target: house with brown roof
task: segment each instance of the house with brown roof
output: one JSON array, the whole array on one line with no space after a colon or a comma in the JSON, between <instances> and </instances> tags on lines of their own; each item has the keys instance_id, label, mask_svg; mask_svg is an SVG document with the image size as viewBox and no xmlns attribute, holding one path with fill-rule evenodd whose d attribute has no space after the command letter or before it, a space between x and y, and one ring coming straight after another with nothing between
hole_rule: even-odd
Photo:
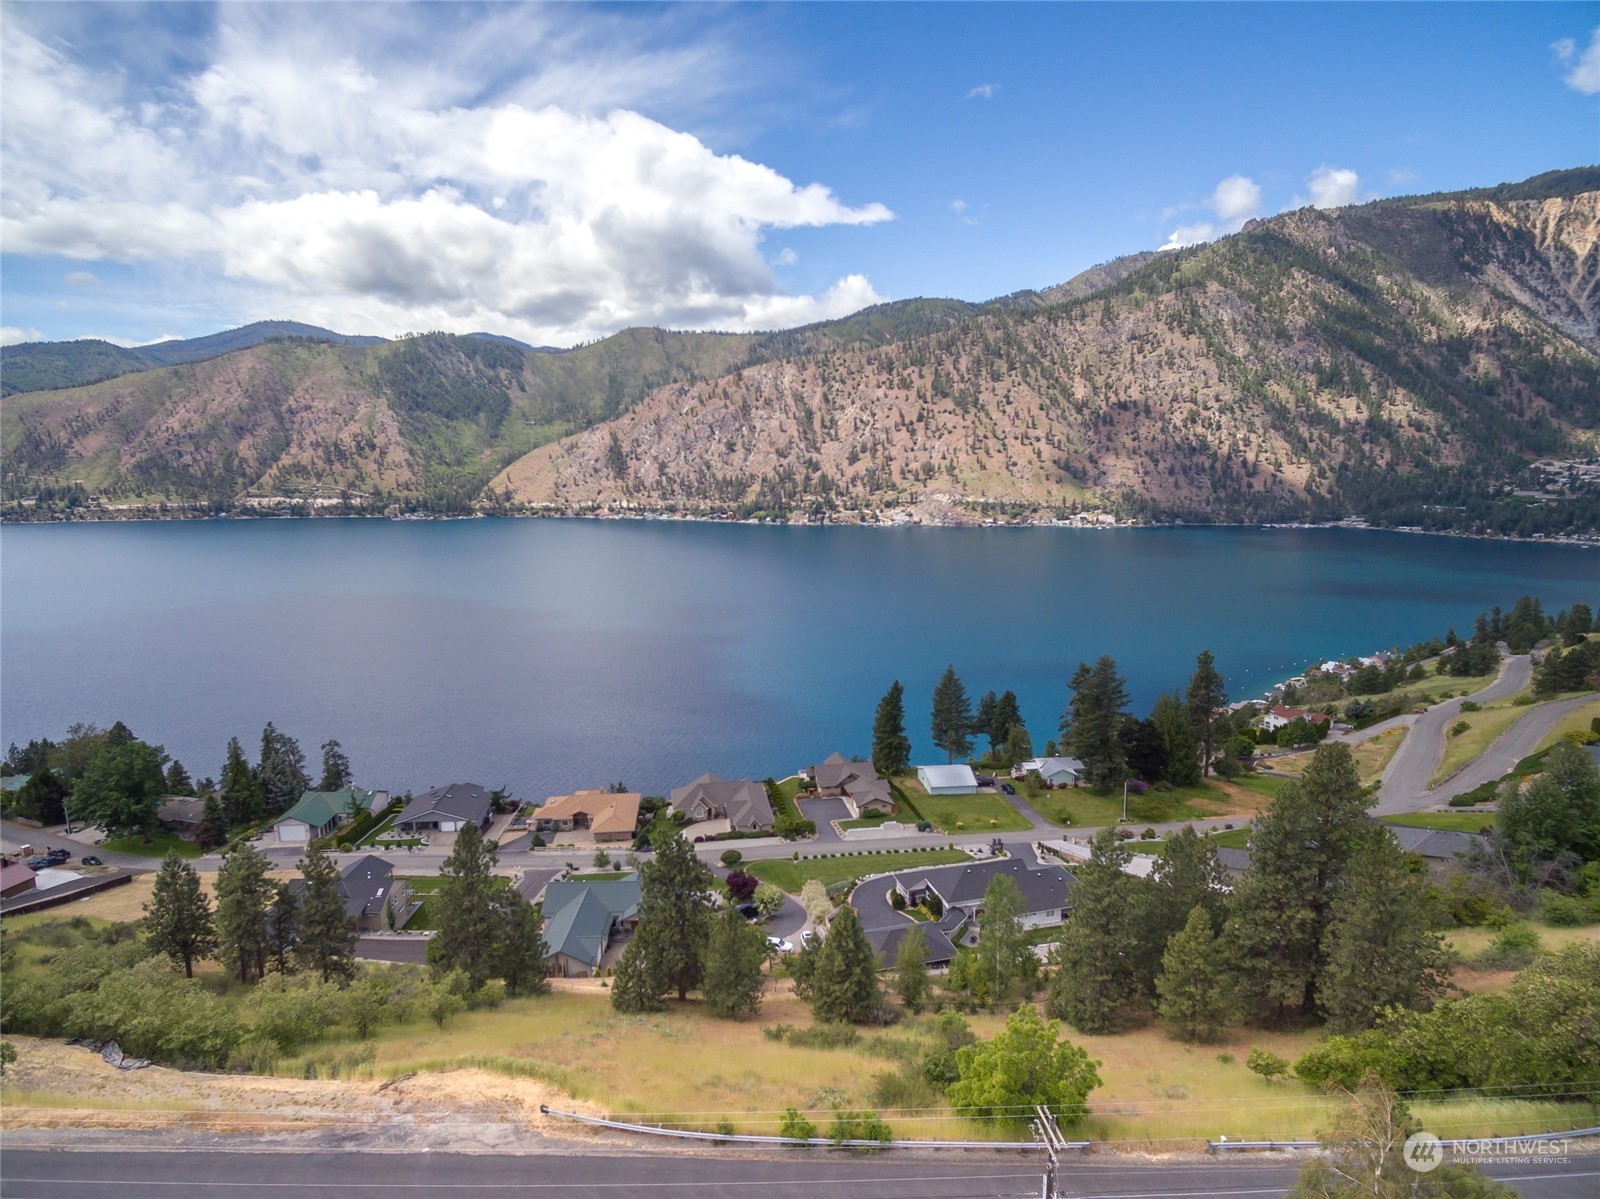
<instances>
[{"instance_id":1,"label":"house with brown roof","mask_svg":"<svg viewBox=\"0 0 1600 1199\"><path fill-rule=\"evenodd\" d=\"M669 801L673 811L683 813L693 822L722 818L728 821L730 829L745 831L772 829L774 817L764 784L749 779L729 780L707 773L685 786L670 791Z\"/></svg>"},{"instance_id":2,"label":"house with brown roof","mask_svg":"<svg viewBox=\"0 0 1600 1199\"><path fill-rule=\"evenodd\" d=\"M595 842L632 842L637 824L641 793L616 793L597 790L580 790L569 796L550 797L535 813L536 828L542 832L588 831Z\"/></svg>"},{"instance_id":3,"label":"house with brown roof","mask_svg":"<svg viewBox=\"0 0 1600 1199\"><path fill-rule=\"evenodd\" d=\"M806 769L804 776L815 784L818 795L844 798L852 816L858 818L869 812L879 812L891 816L898 807L887 780L881 779L871 761L846 759L836 752L820 763Z\"/></svg>"}]
</instances>

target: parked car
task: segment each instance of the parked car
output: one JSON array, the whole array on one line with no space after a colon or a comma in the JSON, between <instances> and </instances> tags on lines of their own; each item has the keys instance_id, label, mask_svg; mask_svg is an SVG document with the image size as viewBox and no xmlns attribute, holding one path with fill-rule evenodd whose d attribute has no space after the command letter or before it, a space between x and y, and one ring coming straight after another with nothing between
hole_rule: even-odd
<instances>
[{"instance_id":1,"label":"parked car","mask_svg":"<svg viewBox=\"0 0 1600 1199\"><path fill-rule=\"evenodd\" d=\"M102 860L96 856L92 855L83 855L80 860L82 865L95 866L103 865Z\"/></svg>"},{"instance_id":2,"label":"parked car","mask_svg":"<svg viewBox=\"0 0 1600 1199\"><path fill-rule=\"evenodd\" d=\"M802 944L806 947L810 947L817 943L819 937L817 932L811 929L806 929L800 933Z\"/></svg>"},{"instance_id":3,"label":"parked car","mask_svg":"<svg viewBox=\"0 0 1600 1199\"><path fill-rule=\"evenodd\" d=\"M996 777L992 775L975 775L975 780L979 786L991 787L995 785L996 781Z\"/></svg>"},{"instance_id":4,"label":"parked car","mask_svg":"<svg viewBox=\"0 0 1600 1199\"><path fill-rule=\"evenodd\" d=\"M1002 782L999 789L1005 794L1009 796L1013 796L1017 795L1017 791L1013 785L1009 783Z\"/></svg>"},{"instance_id":5,"label":"parked car","mask_svg":"<svg viewBox=\"0 0 1600 1199\"><path fill-rule=\"evenodd\" d=\"M736 911L748 921L754 921L760 919L760 912L758 907L753 903L746 902L736 905Z\"/></svg>"},{"instance_id":6,"label":"parked car","mask_svg":"<svg viewBox=\"0 0 1600 1199\"><path fill-rule=\"evenodd\" d=\"M791 942L785 939L770 935L767 939L767 944L769 948L781 954L792 953L795 948Z\"/></svg>"},{"instance_id":7,"label":"parked car","mask_svg":"<svg viewBox=\"0 0 1600 1199\"><path fill-rule=\"evenodd\" d=\"M69 850L57 847L49 849L45 856L48 857L53 864L61 864L70 860L71 854Z\"/></svg>"},{"instance_id":8,"label":"parked car","mask_svg":"<svg viewBox=\"0 0 1600 1199\"><path fill-rule=\"evenodd\" d=\"M44 855L36 855L25 860L23 864L32 870L36 871L48 868L56 864L53 860Z\"/></svg>"}]
</instances>

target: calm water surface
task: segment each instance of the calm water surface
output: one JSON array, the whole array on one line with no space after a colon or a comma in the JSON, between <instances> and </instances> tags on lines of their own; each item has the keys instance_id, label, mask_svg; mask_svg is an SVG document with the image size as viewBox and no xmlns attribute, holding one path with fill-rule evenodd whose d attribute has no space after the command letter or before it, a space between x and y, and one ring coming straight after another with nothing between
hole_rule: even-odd
<instances>
[{"instance_id":1,"label":"calm water surface","mask_svg":"<svg viewBox=\"0 0 1600 1199\"><path fill-rule=\"evenodd\" d=\"M237 734L253 757L266 721L299 738L315 769L322 740L341 740L363 785L417 791L452 780L474 780L532 798L619 781L654 794L702 774L781 776L834 750L867 754L874 705L895 677L907 686L908 731L920 760L939 760L926 731L933 682L953 662L972 694L1014 688L1038 747L1054 733L1075 665L1110 652L1127 676L1135 710L1144 713L1161 690L1183 685L1199 649L1213 649L1234 698L1248 698L1317 657L1343 657L1468 627L1476 612L1532 592L1552 608L1600 601L1600 554L1589 550L1338 530L1178 529L1085 530L788 528L655 522L318 520L9 526L0 531L0 740L59 737L71 721L126 722L140 736L163 743L196 777L219 774L227 738Z\"/></svg>"}]
</instances>

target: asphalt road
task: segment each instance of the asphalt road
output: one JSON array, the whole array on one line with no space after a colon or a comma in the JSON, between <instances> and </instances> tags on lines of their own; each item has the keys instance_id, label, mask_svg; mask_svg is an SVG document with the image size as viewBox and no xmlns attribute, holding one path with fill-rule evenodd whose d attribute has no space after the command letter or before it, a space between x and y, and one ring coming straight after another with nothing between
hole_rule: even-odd
<instances>
[{"instance_id":1,"label":"asphalt road","mask_svg":"<svg viewBox=\"0 0 1600 1199\"><path fill-rule=\"evenodd\" d=\"M560 1196L564 1199L611 1199L616 1196L692 1196L696 1199L750 1199L754 1196L804 1195L807 1199L1008 1199L1040 1195L1043 1164L1036 1154L850 1155L811 1151L780 1157L592 1154L464 1155L403 1153L187 1151L81 1152L8 1148L0 1162L0 1182L7 1199L123 1199L133 1195L261 1197L291 1194L309 1199L384 1192L435 1197ZM1091 1157L1064 1159L1058 1194L1079 1199L1281 1195L1294 1180L1299 1163L1228 1158L1156 1166ZM1490 1169L1529 1199L1591 1199L1600 1185L1600 1159L1575 1155L1565 1160Z\"/></svg>"}]
</instances>

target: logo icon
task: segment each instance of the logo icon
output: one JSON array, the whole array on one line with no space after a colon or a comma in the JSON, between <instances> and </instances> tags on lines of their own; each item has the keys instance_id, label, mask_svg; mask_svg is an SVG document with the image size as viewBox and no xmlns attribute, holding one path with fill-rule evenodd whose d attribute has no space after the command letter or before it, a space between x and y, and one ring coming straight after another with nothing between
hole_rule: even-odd
<instances>
[{"instance_id":1,"label":"logo icon","mask_svg":"<svg viewBox=\"0 0 1600 1199\"><path fill-rule=\"evenodd\" d=\"M1427 1173L1438 1167L1444 1161L1440 1139L1430 1132L1422 1131L1413 1134L1405 1141L1402 1152L1406 1164L1412 1169L1420 1173Z\"/></svg>"}]
</instances>

